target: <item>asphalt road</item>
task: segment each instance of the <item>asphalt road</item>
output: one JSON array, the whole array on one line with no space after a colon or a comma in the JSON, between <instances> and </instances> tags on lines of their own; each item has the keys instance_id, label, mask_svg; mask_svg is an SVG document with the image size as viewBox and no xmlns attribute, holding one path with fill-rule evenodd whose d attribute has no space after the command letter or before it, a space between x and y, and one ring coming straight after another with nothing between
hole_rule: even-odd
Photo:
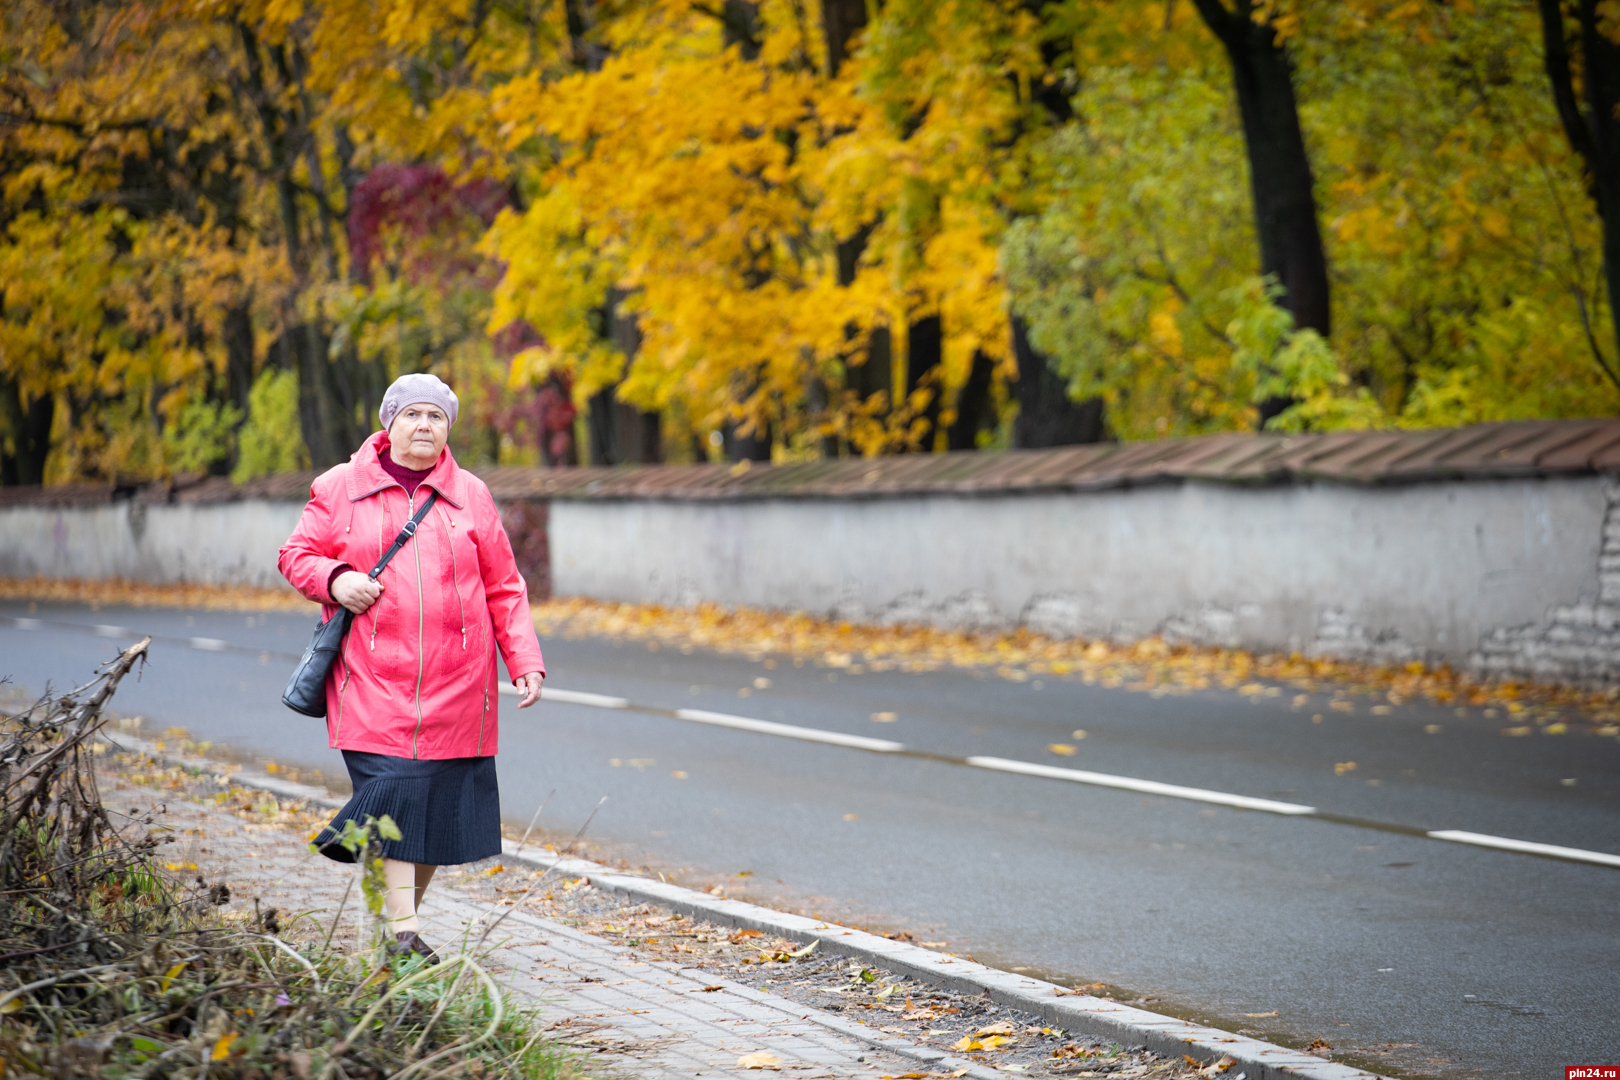
<instances>
[{"instance_id":1,"label":"asphalt road","mask_svg":"<svg viewBox=\"0 0 1620 1080\"><path fill-rule=\"evenodd\" d=\"M523 713L503 697L500 772L505 815L522 823L554 788L543 823L568 833L607 795L590 833L610 850L699 882L721 880L828 915L918 931L983 961L1077 983L1102 981L1157 999L1147 1006L1297 1043L1320 1038L1387 1072L1520 1078L1562 1076L1563 1065L1620 1064L1620 870L1444 843L1398 832L1218 807L695 725L660 716L547 702ZM1422 706L1397 706L1389 716L1330 712L1319 695L1296 712L1290 694L1253 700L1225 691L1166 698L1057 680L1020 683L959 673L854 675L598 641L545 640L552 687L616 695L649 707L705 709L880 738L944 756L991 755L1313 805L1338 814L1422 829L1456 829L1620 854L1620 742L1575 730L1562 737L1503 738L1504 720ZM0 604L0 674L33 691L78 681L136 632L159 635L143 678L119 689L118 710L147 717L146 732L174 723L245 756L343 774L321 724L280 707L278 693L310 627L303 617L12 604ZM1060 759L1045 748L1055 742L1076 744L1079 754Z\"/></svg>"}]
</instances>

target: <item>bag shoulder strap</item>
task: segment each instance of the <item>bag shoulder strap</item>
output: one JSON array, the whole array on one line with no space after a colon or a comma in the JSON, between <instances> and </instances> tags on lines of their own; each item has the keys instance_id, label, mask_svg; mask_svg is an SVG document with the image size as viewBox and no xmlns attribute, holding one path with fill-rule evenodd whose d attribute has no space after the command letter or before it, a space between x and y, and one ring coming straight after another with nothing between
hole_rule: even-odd
<instances>
[{"instance_id":1,"label":"bag shoulder strap","mask_svg":"<svg viewBox=\"0 0 1620 1080\"><path fill-rule=\"evenodd\" d=\"M421 507L405 525L368 575L369 579L376 580L392 559L415 534L420 524L425 518L438 497L438 492L430 488L430 494Z\"/></svg>"}]
</instances>

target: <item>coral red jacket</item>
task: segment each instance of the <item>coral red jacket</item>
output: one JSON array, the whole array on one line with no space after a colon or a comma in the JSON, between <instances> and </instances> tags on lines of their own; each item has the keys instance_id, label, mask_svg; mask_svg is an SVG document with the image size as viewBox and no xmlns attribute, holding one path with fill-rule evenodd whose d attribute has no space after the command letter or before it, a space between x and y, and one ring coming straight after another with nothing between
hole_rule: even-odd
<instances>
[{"instance_id":1,"label":"coral red jacket","mask_svg":"<svg viewBox=\"0 0 1620 1080\"><path fill-rule=\"evenodd\" d=\"M379 579L385 590L368 612L356 617L327 685L329 737L333 747L407 758L436 759L494 755L498 750L497 645L513 678L545 670L524 584L491 493L482 481L459 468L447 447L411 500L379 463L379 451L388 445L387 432L377 432L348 461L318 476L298 525L279 553L278 566L285 578L305 597L323 604L325 619L339 611L328 591L329 578L342 565L369 572L432 488L440 497L414 536L395 556Z\"/></svg>"}]
</instances>

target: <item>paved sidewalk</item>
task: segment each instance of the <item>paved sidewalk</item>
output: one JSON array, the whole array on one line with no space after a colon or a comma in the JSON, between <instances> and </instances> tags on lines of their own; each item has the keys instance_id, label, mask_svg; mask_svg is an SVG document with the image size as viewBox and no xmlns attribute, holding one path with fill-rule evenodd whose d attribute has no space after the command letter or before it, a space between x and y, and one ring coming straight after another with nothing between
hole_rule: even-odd
<instances>
[{"instance_id":1,"label":"paved sidewalk","mask_svg":"<svg viewBox=\"0 0 1620 1080\"><path fill-rule=\"evenodd\" d=\"M761 1068L807 1078L875 1076L998 1076L994 1070L875 1032L863 1038L859 1025L811 1007L674 963L639 960L632 950L524 911L512 911L488 939L498 945L495 973L514 993L538 1008L542 1025L559 1040L592 1054L585 1063L592 1072L633 1074L638 1077L742 1076ZM220 807L191 801L181 794L106 777L102 785L108 808L126 813L163 805L158 821L175 839L159 855L171 871L229 885L232 908L249 912L278 908L285 933L300 937L328 931L344 906L334 938L352 941L365 932L358 888L343 902L351 872L307 851L308 821L258 824ZM486 925L509 907L476 902L450 886L431 889L423 912L424 938L450 951L481 936Z\"/></svg>"},{"instance_id":2,"label":"paved sidewalk","mask_svg":"<svg viewBox=\"0 0 1620 1080\"><path fill-rule=\"evenodd\" d=\"M775 1057L778 1068L809 1078L917 1072L919 1062L881 1051L835 1030L847 1023L794 1002L672 964L639 960L631 950L540 917L514 911L497 930L510 942L498 952L508 986L538 999L550 1029L574 1044L595 1048L622 1065L633 1062L636 1076L725 1075L749 1071L738 1059L763 1053ZM441 893L424 914L424 930L432 941L452 940L464 924L474 930L493 917L488 909L467 902L452 893ZM937 1059L938 1052L918 1049L918 1053Z\"/></svg>"}]
</instances>

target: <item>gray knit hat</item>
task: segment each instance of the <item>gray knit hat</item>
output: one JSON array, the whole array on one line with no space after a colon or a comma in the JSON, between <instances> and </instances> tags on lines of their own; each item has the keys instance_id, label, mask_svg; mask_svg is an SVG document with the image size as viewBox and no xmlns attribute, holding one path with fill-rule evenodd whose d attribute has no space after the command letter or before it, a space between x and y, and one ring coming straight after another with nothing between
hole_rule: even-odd
<instances>
[{"instance_id":1,"label":"gray knit hat","mask_svg":"<svg viewBox=\"0 0 1620 1080\"><path fill-rule=\"evenodd\" d=\"M459 399L450 387L434 375L425 373L413 373L400 376L386 392L379 408L379 416L383 430L389 429L398 412L405 406L418 403L435 405L445 413L451 426L458 417Z\"/></svg>"}]
</instances>

